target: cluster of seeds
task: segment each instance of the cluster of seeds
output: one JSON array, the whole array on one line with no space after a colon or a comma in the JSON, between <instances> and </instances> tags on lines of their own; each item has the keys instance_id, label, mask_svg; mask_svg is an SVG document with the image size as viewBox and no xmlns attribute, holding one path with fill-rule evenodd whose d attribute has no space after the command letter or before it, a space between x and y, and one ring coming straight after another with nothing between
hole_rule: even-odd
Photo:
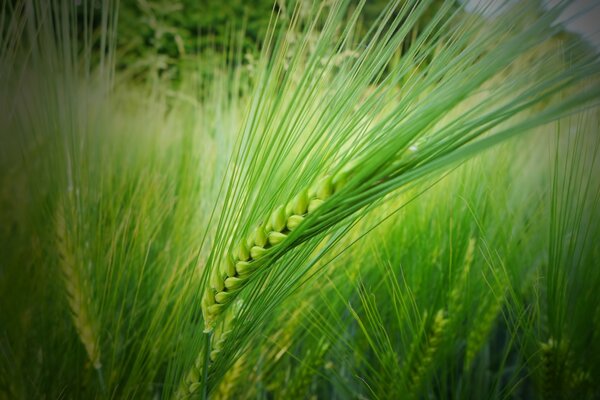
<instances>
[{"instance_id":1,"label":"cluster of seeds","mask_svg":"<svg viewBox=\"0 0 600 400\"><path fill-rule=\"evenodd\" d=\"M211 329L212 322L217 318L259 268L264 265L268 255L288 237L289 233L293 231L303 222L305 218L317 209L345 183L348 176L348 169L334 176L329 175L319 180L317 184L300 192L288 204L277 207L266 221L258 225L252 233L238 245L237 249L233 254L225 256L225 261L221 268L215 269L210 279L210 284L203 297L202 304L207 330Z\"/></svg>"}]
</instances>

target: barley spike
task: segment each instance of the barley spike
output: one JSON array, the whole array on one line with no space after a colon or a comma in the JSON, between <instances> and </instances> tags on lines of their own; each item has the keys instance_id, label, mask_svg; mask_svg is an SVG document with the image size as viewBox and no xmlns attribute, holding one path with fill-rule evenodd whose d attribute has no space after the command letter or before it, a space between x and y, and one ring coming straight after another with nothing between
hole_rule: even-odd
<instances>
[{"instance_id":1,"label":"barley spike","mask_svg":"<svg viewBox=\"0 0 600 400\"><path fill-rule=\"evenodd\" d=\"M205 318L205 331L210 331L215 320L254 274L265 264L261 261L268 256L273 248L277 247L287 239L289 234L300 226L308 215L312 213L337 191L339 191L347 180L351 169L347 168L334 176L328 175L318 180L316 184L308 189L303 189L287 204L277 206L267 219L266 223L258 225L246 238L241 240L231 256L225 255L222 268L216 268L212 273L209 280L210 288L205 293L202 302L203 314Z\"/></svg>"}]
</instances>

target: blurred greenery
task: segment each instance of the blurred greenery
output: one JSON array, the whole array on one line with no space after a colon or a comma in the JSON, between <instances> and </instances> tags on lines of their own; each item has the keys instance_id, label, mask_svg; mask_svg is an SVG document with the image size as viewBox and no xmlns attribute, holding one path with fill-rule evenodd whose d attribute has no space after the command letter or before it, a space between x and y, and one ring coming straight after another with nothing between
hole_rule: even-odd
<instances>
[{"instance_id":1,"label":"blurred greenery","mask_svg":"<svg viewBox=\"0 0 600 400\"><path fill-rule=\"evenodd\" d=\"M118 68L137 66L142 73L146 68L155 67L160 74L166 73L169 78L176 78L180 76L179 69L189 64L192 60L189 56L212 51L223 51L227 48L233 33L243 29L245 33L241 46L246 51L256 48L257 44L265 34L273 7L273 0L256 0L250 3L240 0L223 1L217 0L203 0L199 1L185 0L173 1L157 0L153 1L139 0L130 2L121 2L117 40L118 49L122 52Z\"/></svg>"},{"instance_id":2,"label":"blurred greenery","mask_svg":"<svg viewBox=\"0 0 600 400\"><path fill-rule=\"evenodd\" d=\"M211 55L231 50L232 41L241 52L243 61L246 54L256 55L269 26L273 13L278 13L284 17L289 17L293 12L290 0L254 0L250 2L239 0L179 0L175 1L159 0L120 1L116 37L116 43L118 55L116 68L126 71L136 79L145 79L149 77L180 83L183 75L187 70L206 74L213 70L213 66L206 62L198 63L197 55L204 55L206 59L212 59ZM372 0L365 3L359 27L364 31L375 21L388 2L384 0ZM421 22L414 27L415 31L424 25L436 12L443 1L435 0L421 18ZM101 30L101 16L99 11L92 16L92 25ZM312 2L306 0L300 13L308 13ZM349 11L359 6L360 0L352 0L350 4ZM103 0L92 0L93 8L99 9ZM319 6L328 7L333 1L322 1ZM81 20L85 3L79 2Z\"/></svg>"}]
</instances>

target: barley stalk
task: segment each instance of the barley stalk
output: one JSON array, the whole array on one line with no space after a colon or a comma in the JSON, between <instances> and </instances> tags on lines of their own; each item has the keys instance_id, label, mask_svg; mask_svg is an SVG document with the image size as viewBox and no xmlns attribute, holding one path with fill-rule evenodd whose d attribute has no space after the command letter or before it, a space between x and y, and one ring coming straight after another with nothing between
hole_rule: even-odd
<instances>
[{"instance_id":1,"label":"barley stalk","mask_svg":"<svg viewBox=\"0 0 600 400\"><path fill-rule=\"evenodd\" d=\"M56 215L56 244L59 257L59 263L62 274L68 301L74 325L81 341L85 348L90 361L96 370L100 370L102 366L101 361L101 354L99 346L99 341L95 327L97 320L93 317L89 303L90 295L88 290L78 268L79 265L72 240L68 230L63 207L59 206Z\"/></svg>"}]
</instances>

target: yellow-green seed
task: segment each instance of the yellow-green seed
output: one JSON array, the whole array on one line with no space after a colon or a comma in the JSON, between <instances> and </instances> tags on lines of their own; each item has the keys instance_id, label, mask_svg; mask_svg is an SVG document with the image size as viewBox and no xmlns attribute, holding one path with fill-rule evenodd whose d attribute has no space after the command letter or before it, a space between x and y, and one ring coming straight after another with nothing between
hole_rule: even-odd
<instances>
[{"instance_id":1,"label":"yellow-green seed","mask_svg":"<svg viewBox=\"0 0 600 400\"><path fill-rule=\"evenodd\" d=\"M224 305L220 304L214 304L207 307L207 313L212 316L217 315L219 314L224 307Z\"/></svg>"},{"instance_id":2,"label":"yellow-green seed","mask_svg":"<svg viewBox=\"0 0 600 400\"><path fill-rule=\"evenodd\" d=\"M246 237L245 244L246 249L251 249L254 245L254 232L252 232Z\"/></svg>"},{"instance_id":3,"label":"yellow-green seed","mask_svg":"<svg viewBox=\"0 0 600 400\"><path fill-rule=\"evenodd\" d=\"M253 246L250 250L250 252L252 259L258 259L264 256L268 251L268 250L263 247L255 246Z\"/></svg>"},{"instance_id":4,"label":"yellow-green seed","mask_svg":"<svg viewBox=\"0 0 600 400\"><path fill-rule=\"evenodd\" d=\"M200 388L201 384L202 383L197 382L195 383L194 383L189 386L189 390L192 395L194 393Z\"/></svg>"},{"instance_id":5,"label":"yellow-green seed","mask_svg":"<svg viewBox=\"0 0 600 400\"><path fill-rule=\"evenodd\" d=\"M230 302L233 298L232 293L222 291L215 294L215 301L220 304L226 304Z\"/></svg>"},{"instance_id":6,"label":"yellow-green seed","mask_svg":"<svg viewBox=\"0 0 600 400\"><path fill-rule=\"evenodd\" d=\"M258 246L263 247L266 245L267 241L267 237L263 226L262 225L257 227L254 233L254 244Z\"/></svg>"},{"instance_id":7,"label":"yellow-green seed","mask_svg":"<svg viewBox=\"0 0 600 400\"><path fill-rule=\"evenodd\" d=\"M343 187L344 187L357 164L357 160L349 162L346 166L336 173L332 179L332 182L335 192L339 191Z\"/></svg>"},{"instance_id":8,"label":"yellow-green seed","mask_svg":"<svg viewBox=\"0 0 600 400\"><path fill-rule=\"evenodd\" d=\"M304 217L300 215L293 215L289 217L287 221L287 228L291 231L293 231L304 219Z\"/></svg>"},{"instance_id":9,"label":"yellow-green seed","mask_svg":"<svg viewBox=\"0 0 600 400\"><path fill-rule=\"evenodd\" d=\"M293 214L300 215L302 215L306 213L308 205L308 194L306 190L304 190L298 194L294 199L292 203L293 204L292 208Z\"/></svg>"},{"instance_id":10,"label":"yellow-green seed","mask_svg":"<svg viewBox=\"0 0 600 400\"><path fill-rule=\"evenodd\" d=\"M272 230L278 232L280 232L285 228L286 224L286 218L285 211L283 206L279 206L272 214L271 216L271 220Z\"/></svg>"},{"instance_id":11,"label":"yellow-green seed","mask_svg":"<svg viewBox=\"0 0 600 400\"><path fill-rule=\"evenodd\" d=\"M238 275L247 275L257 270L260 266L260 264L256 262L241 262L241 261L236 264L236 270Z\"/></svg>"},{"instance_id":12,"label":"yellow-green seed","mask_svg":"<svg viewBox=\"0 0 600 400\"><path fill-rule=\"evenodd\" d=\"M208 307L214 304L214 291L212 288L208 287L205 290L205 294L203 298L204 303L205 301L205 306Z\"/></svg>"},{"instance_id":13,"label":"yellow-green seed","mask_svg":"<svg viewBox=\"0 0 600 400\"><path fill-rule=\"evenodd\" d=\"M284 234L279 232L273 232L275 231L271 232L270 232L268 237L269 241L270 244L274 246L278 244L288 237Z\"/></svg>"},{"instance_id":14,"label":"yellow-green seed","mask_svg":"<svg viewBox=\"0 0 600 400\"><path fill-rule=\"evenodd\" d=\"M285 217L287 218L291 215L293 214L293 202L290 202L286 204L285 211Z\"/></svg>"},{"instance_id":15,"label":"yellow-green seed","mask_svg":"<svg viewBox=\"0 0 600 400\"><path fill-rule=\"evenodd\" d=\"M309 204L308 208L308 212L310 213L313 212L324 203L324 201L320 199L312 199Z\"/></svg>"},{"instance_id":16,"label":"yellow-green seed","mask_svg":"<svg viewBox=\"0 0 600 400\"><path fill-rule=\"evenodd\" d=\"M227 256L225 256L224 264L225 266L225 271L228 277L229 276L234 276L235 274L235 264L231 257Z\"/></svg>"},{"instance_id":17,"label":"yellow-green seed","mask_svg":"<svg viewBox=\"0 0 600 400\"><path fill-rule=\"evenodd\" d=\"M227 289L233 290L239 288L243 284L244 280L237 277L227 277L229 278L225 279L224 284Z\"/></svg>"},{"instance_id":18,"label":"yellow-green seed","mask_svg":"<svg viewBox=\"0 0 600 400\"><path fill-rule=\"evenodd\" d=\"M249 259L250 257L249 251L245 243L242 242L238 247L237 256L238 254L238 259L245 261Z\"/></svg>"},{"instance_id":19,"label":"yellow-green seed","mask_svg":"<svg viewBox=\"0 0 600 400\"><path fill-rule=\"evenodd\" d=\"M192 368L187 378L187 380L190 384L198 382L200 377L199 371L195 368Z\"/></svg>"},{"instance_id":20,"label":"yellow-green seed","mask_svg":"<svg viewBox=\"0 0 600 400\"><path fill-rule=\"evenodd\" d=\"M211 275L210 284L213 289L218 292L223 290L223 279L221 275L221 273L217 268Z\"/></svg>"},{"instance_id":21,"label":"yellow-green seed","mask_svg":"<svg viewBox=\"0 0 600 400\"><path fill-rule=\"evenodd\" d=\"M348 179L348 175L343 173L338 173L333 177L332 182L333 187L335 192L339 191L346 184Z\"/></svg>"},{"instance_id":22,"label":"yellow-green seed","mask_svg":"<svg viewBox=\"0 0 600 400\"><path fill-rule=\"evenodd\" d=\"M332 180L331 176L327 176L320 181L317 187L316 196L320 199L325 200L330 197L333 193L333 189Z\"/></svg>"}]
</instances>

